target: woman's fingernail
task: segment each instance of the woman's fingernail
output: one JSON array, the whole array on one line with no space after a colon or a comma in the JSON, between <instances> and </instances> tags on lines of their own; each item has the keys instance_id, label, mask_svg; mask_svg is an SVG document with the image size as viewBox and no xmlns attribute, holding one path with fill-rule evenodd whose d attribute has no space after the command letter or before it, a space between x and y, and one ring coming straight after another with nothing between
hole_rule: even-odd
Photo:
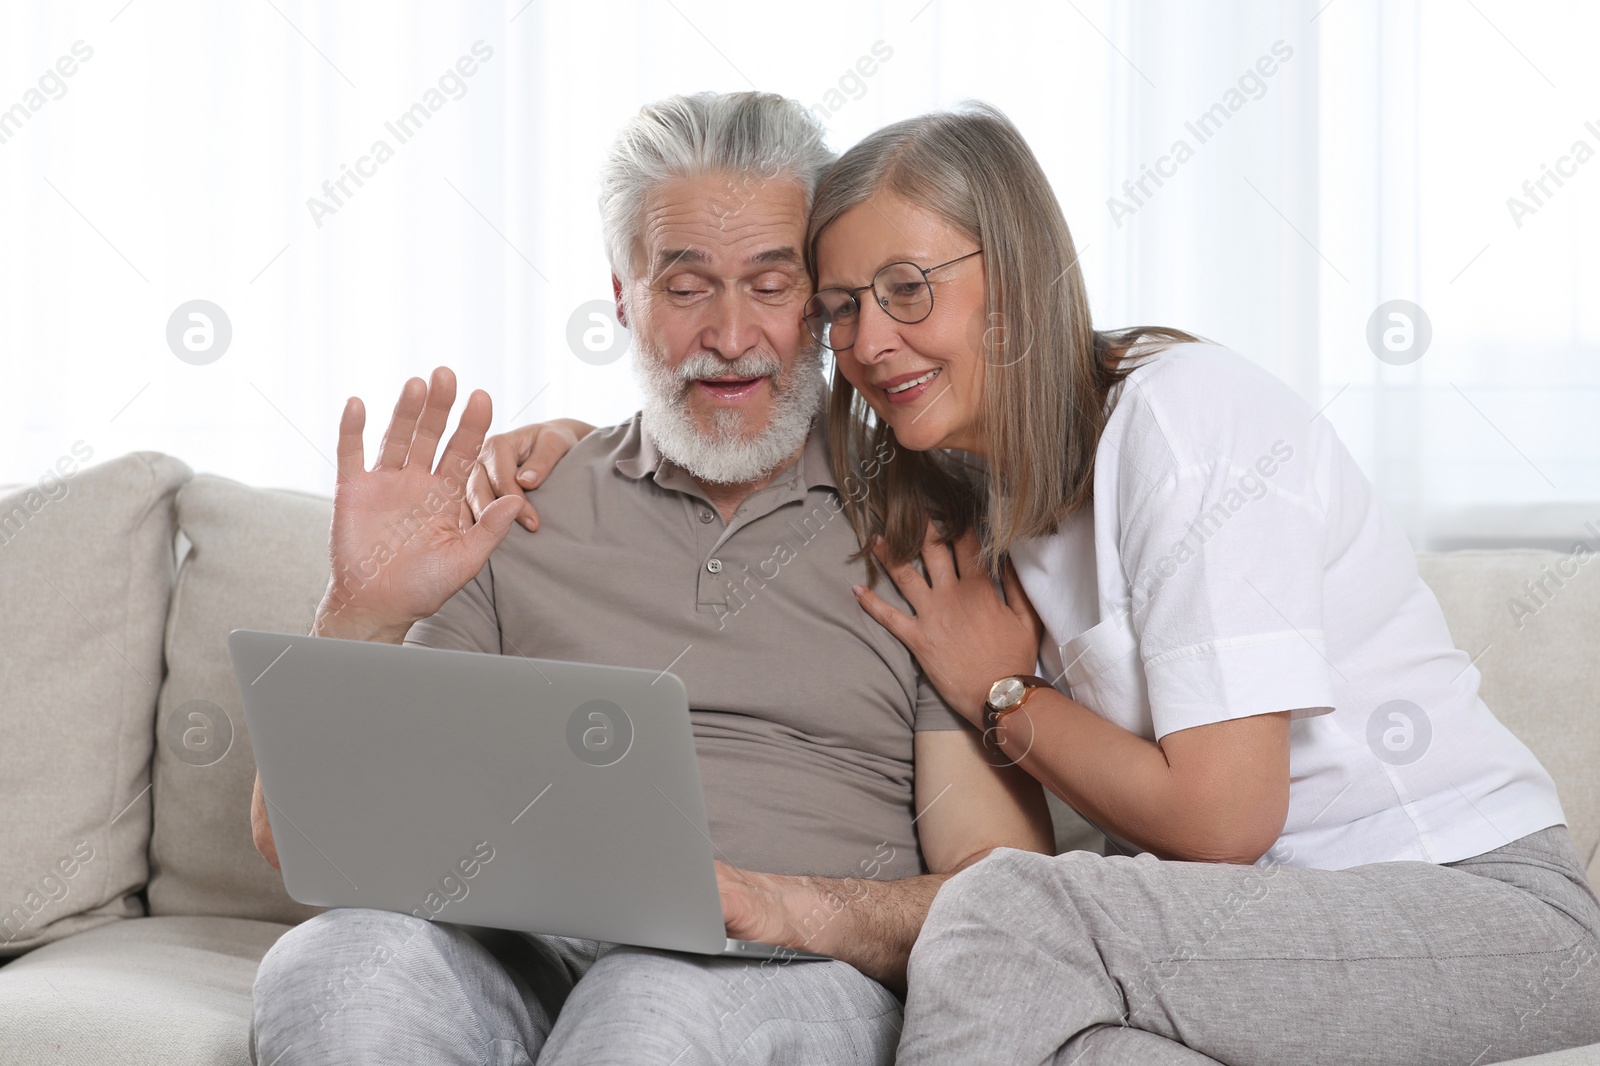
<instances>
[{"instance_id":1,"label":"woman's fingernail","mask_svg":"<svg viewBox=\"0 0 1600 1066\"><path fill-rule=\"evenodd\" d=\"M853 585L852 590L858 598L862 596L868 591L863 585Z\"/></svg>"},{"instance_id":2,"label":"woman's fingernail","mask_svg":"<svg viewBox=\"0 0 1600 1066\"><path fill-rule=\"evenodd\" d=\"M527 471L518 475L517 479L520 483L531 486L537 479L537 474L532 471Z\"/></svg>"}]
</instances>

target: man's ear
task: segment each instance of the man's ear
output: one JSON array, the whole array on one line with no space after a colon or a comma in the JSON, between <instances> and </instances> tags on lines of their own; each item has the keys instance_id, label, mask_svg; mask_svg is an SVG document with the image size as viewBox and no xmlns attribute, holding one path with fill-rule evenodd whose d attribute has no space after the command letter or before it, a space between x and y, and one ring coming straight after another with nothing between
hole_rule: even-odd
<instances>
[{"instance_id":1,"label":"man's ear","mask_svg":"<svg viewBox=\"0 0 1600 1066\"><path fill-rule=\"evenodd\" d=\"M628 323L624 300L622 283L618 275L613 272L612 279L616 315L619 323L626 329L630 328Z\"/></svg>"}]
</instances>

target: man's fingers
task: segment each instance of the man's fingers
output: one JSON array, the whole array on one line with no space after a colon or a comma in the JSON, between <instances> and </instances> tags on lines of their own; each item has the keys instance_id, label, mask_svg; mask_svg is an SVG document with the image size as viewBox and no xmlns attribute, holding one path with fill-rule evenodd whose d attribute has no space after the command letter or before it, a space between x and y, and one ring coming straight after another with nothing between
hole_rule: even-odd
<instances>
[{"instance_id":1,"label":"man's fingers","mask_svg":"<svg viewBox=\"0 0 1600 1066\"><path fill-rule=\"evenodd\" d=\"M577 443L577 439L571 430L559 425L545 426L535 439L531 453L521 464L517 477L519 487L527 489L537 487L544 479L547 474Z\"/></svg>"},{"instance_id":2,"label":"man's fingers","mask_svg":"<svg viewBox=\"0 0 1600 1066\"><path fill-rule=\"evenodd\" d=\"M749 880L743 870L718 860L714 860L714 868L725 925L731 937L743 932L743 923L747 919L748 903L746 893L750 887Z\"/></svg>"},{"instance_id":3,"label":"man's fingers","mask_svg":"<svg viewBox=\"0 0 1600 1066\"><path fill-rule=\"evenodd\" d=\"M359 397L350 397L347 401L341 416L337 448L337 477L340 482L350 481L365 472L363 439L364 421L364 406Z\"/></svg>"},{"instance_id":4,"label":"man's fingers","mask_svg":"<svg viewBox=\"0 0 1600 1066\"><path fill-rule=\"evenodd\" d=\"M427 395L427 385L421 378L413 377L405 382L395 406L391 419L380 444L377 468L398 469L403 466L410 447L415 428Z\"/></svg>"},{"instance_id":5,"label":"man's fingers","mask_svg":"<svg viewBox=\"0 0 1600 1066\"><path fill-rule=\"evenodd\" d=\"M435 473L450 479L453 483L452 490L457 495L465 493L467 480L479 455L486 431L492 419L492 404L487 392L474 389L463 408L456 431L451 437Z\"/></svg>"},{"instance_id":6,"label":"man's fingers","mask_svg":"<svg viewBox=\"0 0 1600 1066\"><path fill-rule=\"evenodd\" d=\"M453 373L446 367L440 366L433 371L427 391L426 400L411 443L407 461L416 463L431 472L438 444L447 426L449 413L455 401L456 383Z\"/></svg>"},{"instance_id":7,"label":"man's fingers","mask_svg":"<svg viewBox=\"0 0 1600 1066\"><path fill-rule=\"evenodd\" d=\"M927 527L921 549L921 555L930 585L936 587L955 578L956 572L950 549L941 542L941 536L936 525L930 520Z\"/></svg>"},{"instance_id":8,"label":"man's fingers","mask_svg":"<svg viewBox=\"0 0 1600 1066\"><path fill-rule=\"evenodd\" d=\"M469 580L478 573L493 551L505 538L518 511L518 505L521 501L508 497L501 497L487 507L475 525L464 533L461 542L469 561L474 564L463 580Z\"/></svg>"},{"instance_id":9,"label":"man's fingers","mask_svg":"<svg viewBox=\"0 0 1600 1066\"><path fill-rule=\"evenodd\" d=\"M480 460L473 468L468 480L466 498L464 502L475 520L481 517L483 512L497 497L490 487L487 475L483 464Z\"/></svg>"}]
</instances>

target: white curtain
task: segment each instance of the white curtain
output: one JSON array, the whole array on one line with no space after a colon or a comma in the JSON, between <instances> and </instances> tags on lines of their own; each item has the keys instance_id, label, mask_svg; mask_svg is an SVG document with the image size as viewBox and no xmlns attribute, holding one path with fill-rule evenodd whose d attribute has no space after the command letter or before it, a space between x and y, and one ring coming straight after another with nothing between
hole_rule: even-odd
<instances>
[{"instance_id":1,"label":"white curtain","mask_svg":"<svg viewBox=\"0 0 1600 1066\"><path fill-rule=\"evenodd\" d=\"M1584 53L1600 18L1587 4L1310 2L1026 3L900 0L761 7L719 0L581 5L538 0L462 5L327 4L296 0L107 0L73 5L8 5L0 19L0 483L34 480L64 456L156 449L249 483L331 492L334 432L344 396L367 400L371 449L402 380L442 363L495 398L496 428L560 414L613 423L637 405L630 358L605 361L568 337L592 326L585 304L610 298L594 200L596 171L617 128L644 102L676 92L765 88L813 106L840 150L885 122L975 97L1000 105L1032 141L1073 226L1099 324L1174 324L1231 345L1284 378L1332 421L1420 546L1518 542L1569 545L1600 512L1600 435L1595 428L1600 160L1575 162L1579 140L1600 151L1600 78ZM1368 322L1379 305L1398 298L1421 306L1432 324L1429 350L1405 366L1379 360L1367 343ZM220 307L232 329L228 349L211 362L181 360L168 343L169 319L195 299ZM180 314L178 334L205 326Z\"/></svg>"}]
</instances>

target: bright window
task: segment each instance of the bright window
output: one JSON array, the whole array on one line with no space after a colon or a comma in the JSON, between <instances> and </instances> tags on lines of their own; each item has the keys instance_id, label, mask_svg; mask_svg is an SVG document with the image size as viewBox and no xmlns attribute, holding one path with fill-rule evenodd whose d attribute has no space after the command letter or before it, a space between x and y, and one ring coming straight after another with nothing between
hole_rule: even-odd
<instances>
[{"instance_id":1,"label":"bright window","mask_svg":"<svg viewBox=\"0 0 1600 1066\"><path fill-rule=\"evenodd\" d=\"M764 88L813 105L840 150L883 123L972 97L995 102L1023 128L1053 181L1077 240L1099 324L1175 324L1228 344L1282 376L1330 419L1419 545L1522 542L1567 545L1600 517L1599 347L1600 75L1583 49L1600 35L1600 13L1581 3L1078 3L850 2L771 11L733 2L424 5L136 1L8 8L0 45L0 482L31 480L82 440L99 460L146 447L246 482L331 492L333 443L343 397L359 393L369 405L369 455L402 380L443 362L496 399L496 428L559 414L617 422L638 402L630 359L581 359L568 338L597 328L587 305L610 300L594 199L597 168L617 128L644 102L676 92ZM180 360L168 343L169 319L193 299L220 306L232 327L228 351L205 366ZM1380 360L1367 342L1369 319L1390 299L1424 308L1432 343L1416 361ZM1382 320L1396 344L1420 322ZM205 326L180 315L177 338Z\"/></svg>"}]
</instances>

